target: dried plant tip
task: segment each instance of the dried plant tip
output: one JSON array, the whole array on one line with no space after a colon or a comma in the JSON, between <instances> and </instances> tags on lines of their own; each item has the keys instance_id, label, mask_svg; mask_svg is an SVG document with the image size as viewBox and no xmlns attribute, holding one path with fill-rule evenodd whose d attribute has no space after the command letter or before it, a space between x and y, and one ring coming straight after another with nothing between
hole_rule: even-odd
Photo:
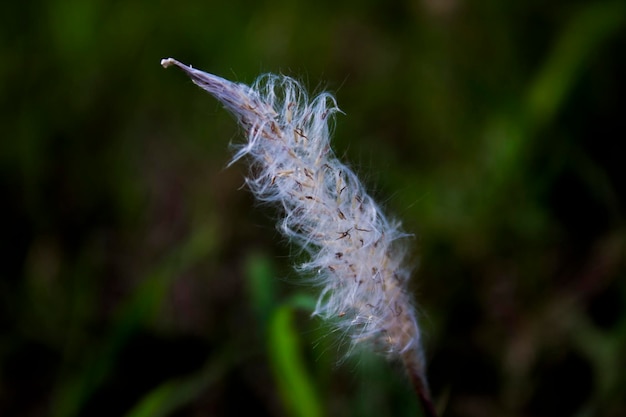
<instances>
[{"instance_id":1,"label":"dried plant tip","mask_svg":"<svg viewBox=\"0 0 626 417\"><path fill-rule=\"evenodd\" d=\"M172 58L166 58L161 60L161 66L162 64L163 68L167 68L173 65L177 65L181 66L182 64L178 61Z\"/></svg>"},{"instance_id":2,"label":"dried plant tip","mask_svg":"<svg viewBox=\"0 0 626 417\"><path fill-rule=\"evenodd\" d=\"M406 234L401 231L399 223L388 219L365 190L353 171L337 159L330 147L330 122L333 114L339 111L333 96L325 92L311 99L297 81L289 77L269 74L262 76L251 86L232 82L185 65L169 57L161 61L162 67L177 66L190 76L193 82L216 97L237 119L247 135L247 141L238 147L231 163L246 156L251 166L247 184L257 199L275 204L281 211L279 229L288 239L308 253L309 261L297 267L321 292L314 314L329 320L336 329L351 340L352 347L367 345L403 362L428 415L435 416L426 382L420 332L407 283L411 272L406 263Z\"/></svg>"}]
</instances>

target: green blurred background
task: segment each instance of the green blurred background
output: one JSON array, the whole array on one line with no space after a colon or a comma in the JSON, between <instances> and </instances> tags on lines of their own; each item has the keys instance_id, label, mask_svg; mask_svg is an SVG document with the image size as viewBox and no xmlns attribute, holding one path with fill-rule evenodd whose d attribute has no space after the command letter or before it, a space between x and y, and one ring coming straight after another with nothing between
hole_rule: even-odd
<instances>
[{"instance_id":1,"label":"green blurred background","mask_svg":"<svg viewBox=\"0 0 626 417\"><path fill-rule=\"evenodd\" d=\"M400 367L365 353L344 361L345 346L310 314L315 296L292 271L294 250L276 233L273 210L256 204L242 186L246 168L241 162L228 169L229 143L243 140L233 118L178 71L161 69L160 58L171 57L233 80L250 83L262 72L280 72L301 79L311 91L333 91L345 115L337 116L334 148L362 177L375 197L416 236L410 243L417 268L412 284L420 308L433 395L444 416L626 416L626 293L625 236L626 173L623 146L626 129L626 2L605 1L416 0L410 1L157 1L52 0L2 3L0 10L0 176L2 234L0 296L0 416L88 416L402 416L419 416L419 406Z\"/></svg>"}]
</instances>

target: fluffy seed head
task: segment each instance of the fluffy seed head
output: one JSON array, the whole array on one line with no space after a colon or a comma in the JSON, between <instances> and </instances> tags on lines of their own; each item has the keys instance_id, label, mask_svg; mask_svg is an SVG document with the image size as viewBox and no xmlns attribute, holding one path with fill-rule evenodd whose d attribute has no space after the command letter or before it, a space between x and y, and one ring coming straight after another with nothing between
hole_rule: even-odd
<instances>
[{"instance_id":1,"label":"fluffy seed head","mask_svg":"<svg viewBox=\"0 0 626 417\"><path fill-rule=\"evenodd\" d=\"M391 355L399 357L422 378L423 368L419 329L407 287L410 272L405 263L405 245L398 240L406 236L400 229L398 223L387 219L351 170L337 159L330 146L330 121L339 110L332 95L324 92L311 100L298 82L286 76L264 75L251 86L231 82L219 77L191 68L171 58L161 62L164 67L175 65L187 73L196 84L213 95L235 116L247 135L247 141L238 147L231 163L245 156L250 160L251 170L246 182L257 199L279 206L281 213L279 228L283 234L309 254L309 260L298 268L322 289L314 314L330 320L340 330L350 337L354 345L369 342Z\"/></svg>"}]
</instances>

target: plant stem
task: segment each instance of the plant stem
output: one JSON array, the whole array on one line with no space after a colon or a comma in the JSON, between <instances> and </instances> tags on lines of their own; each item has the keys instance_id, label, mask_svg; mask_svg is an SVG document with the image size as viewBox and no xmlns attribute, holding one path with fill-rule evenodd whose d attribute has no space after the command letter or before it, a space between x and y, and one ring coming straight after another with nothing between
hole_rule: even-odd
<instances>
[{"instance_id":1,"label":"plant stem","mask_svg":"<svg viewBox=\"0 0 626 417\"><path fill-rule=\"evenodd\" d=\"M434 405L432 399L426 380L422 372L415 365L415 359L411 351L404 353L403 358L404 364L407 370L409 378L419 399L422 409L424 417L437 417L438 415Z\"/></svg>"}]
</instances>

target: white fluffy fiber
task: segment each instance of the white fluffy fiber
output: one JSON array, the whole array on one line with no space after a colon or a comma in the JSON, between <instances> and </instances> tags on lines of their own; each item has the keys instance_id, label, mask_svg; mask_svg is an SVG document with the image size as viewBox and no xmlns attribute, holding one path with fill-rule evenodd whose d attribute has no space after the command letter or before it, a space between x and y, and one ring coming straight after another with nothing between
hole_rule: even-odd
<instances>
[{"instance_id":1,"label":"white fluffy fiber","mask_svg":"<svg viewBox=\"0 0 626 417\"><path fill-rule=\"evenodd\" d=\"M247 135L247 142L238 148L232 162L246 156L252 165L246 182L258 200L276 204L281 208L280 230L290 240L308 252L310 260L298 268L322 290L314 313L330 320L340 330L350 337L355 345L367 340L391 355L403 355L412 350L414 365L422 370L420 334L410 297L406 288L410 273L405 264L405 246L399 239L406 236L399 228L399 224L386 218L352 171L338 160L331 149L329 121L339 110L332 95L324 92L311 100L298 82L286 76L263 75L251 87L235 83L184 65L173 59L162 60L164 66L175 65L186 71L195 83L213 95L236 116Z\"/></svg>"}]
</instances>

